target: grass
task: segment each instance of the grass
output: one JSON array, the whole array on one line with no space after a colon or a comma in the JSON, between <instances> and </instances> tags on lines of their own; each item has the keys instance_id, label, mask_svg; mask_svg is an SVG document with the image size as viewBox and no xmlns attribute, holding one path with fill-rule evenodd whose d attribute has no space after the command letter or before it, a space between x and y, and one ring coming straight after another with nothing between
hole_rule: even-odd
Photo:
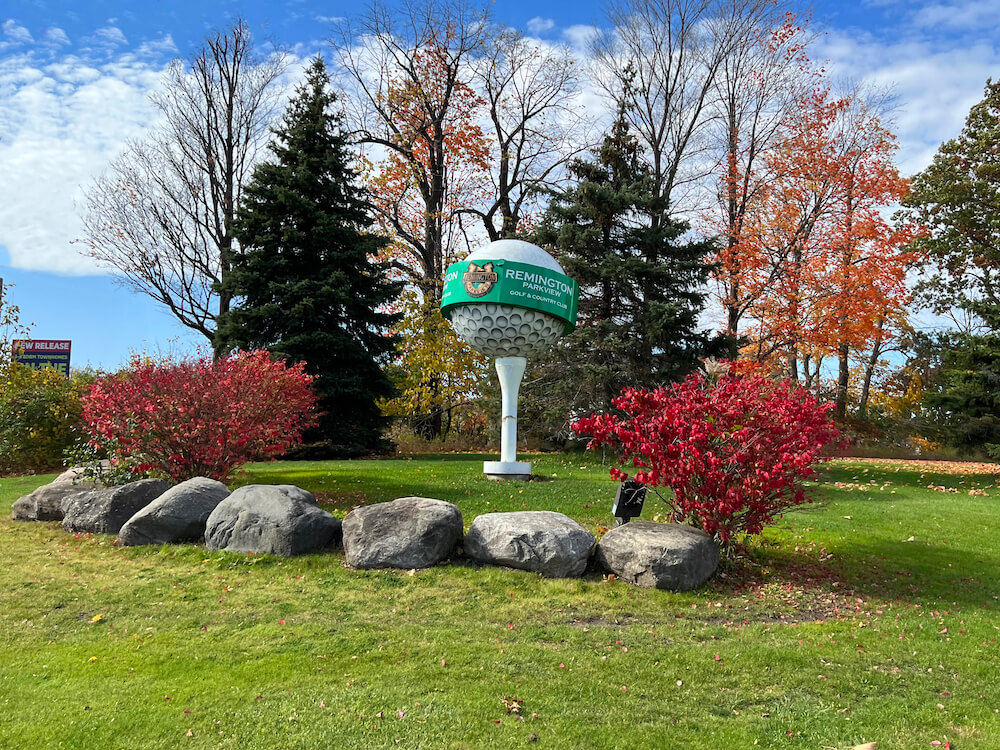
<instances>
[{"instance_id":1,"label":"grass","mask_svg":"<svg viewBox=\"0 0 1000 750\"><path fill-rule=\"evenodd\" d=\"M1000 632L1000 543L993 532L1000 494L992 474L939 473L939 467L842 460L824 470L813 504L790 513L740 560L726 565L704 590L682 594L638 589L591 572L581 580L547 580L522 572L457 563L422 571L351 571L338 551L289 559L208 552L194 545L153 548L117 548L110 537L65 534L59 525L9 522L10 502L51 477L0 480L0 747L133 748L491 747L610 748L844 748L877 740L879 749L930 747L935 740L960 750L995 747L1000 731L1000 682L995 678ZM480 457L450 455L379 461L262 464L252 466L237 482L294 483L316 492L333 512L409 494L447 499L461 506L467 526L480 512L537 508L562 510L592 530L608 522L614 487L596 456L537 456L534 469L547 479L529 484L493 484L482 478Z\"/></svg>"}]
</instances>

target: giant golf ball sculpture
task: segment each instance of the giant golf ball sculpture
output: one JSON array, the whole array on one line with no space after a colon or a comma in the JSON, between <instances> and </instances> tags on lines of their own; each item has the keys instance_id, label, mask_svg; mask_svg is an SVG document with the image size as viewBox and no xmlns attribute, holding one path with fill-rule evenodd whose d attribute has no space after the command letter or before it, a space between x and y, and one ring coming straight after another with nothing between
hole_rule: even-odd
<instances>
[{"instance_id":1,"label":"giant golf ball sculpture","mask_svg":"<svg viewBox=\"0 0 1000 750\"><path fill-rule=\"evenodd\" d=\"M526 365L526 358L540 353L575 328L579 289L551 256L536 245L517 240L500 240L489 244L446 269L441 311L450 321L458 336L475 349L494 359L500 382L502 398L501 461L484 461L484 472L491 478L528 480L531 475L531 463L516 461L518 391Z\"/></svg>"}]
</instances>

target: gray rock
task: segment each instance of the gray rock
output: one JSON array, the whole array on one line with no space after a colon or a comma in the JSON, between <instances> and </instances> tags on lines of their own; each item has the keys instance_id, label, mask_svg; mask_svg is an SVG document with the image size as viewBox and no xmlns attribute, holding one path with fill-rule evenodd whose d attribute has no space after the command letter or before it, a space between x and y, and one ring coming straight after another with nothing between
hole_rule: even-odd
<instances>
[{"instance_id":1,"label":"gray rock","mask_svg":"<svg viewBox=\"0 0 1000 750\"><path fill-rule=\"evenodd\" d=\"M346 516L343 526L343 544L347 563L356 568L397 568L404 569L425 568L441 562L453 554L462 536L463 523L460 509L455 505L434 499L414 497L405 497L393 501L355 509Z\"/></svg>"},{"instance_id":2,"label":"gray rock","mask_svg":"<svg viewBox=\"0 0 1000 750\"><path fill-rule=\"evenodd\" d=\"M594 536L573 520L561 513L549 511L521 511L485 514L475 518L463 542L464 551L467 556L480 562L536 572L548 577L569 577L582 575L596 540Z\"/></svg>"},{"instance_id":3,"label":"gray rock","mask_svg":"<svg viewBox=\"0 0 1000 750\"><path fill-rule=\"evenodd\" d=\"M236 490L218 505L208 518L205 531L205 541L208 549L292 556L306 553L338 544L341 536L341 522L329 513L319 508L314 496L303 489L290 485L249 485Z\"/></svg>"},{"instance_id":4,"label":"gray rock","mask_svg":"<svg viewBox=\"0 0 1000 750\"><path fill-rule=\"evenodd\" d=\"M64 516L62 525L65 531L112 534L117 534L126 521L169 489L169 483L159 479L145 479L117 487L105 488L68 496L63 503Z\"/></svg>"},{"instance_id":5,"label":"gray rock","mask_svg":"<svg viewBox=\"0 0 1000 750\"><path fill-rule=\"evenodd\" d=\"M57 481L40 487L15 501L12 507L12 519L16 521L60 521L64 519L63 506L65 499L75 494L80 494L98 488L98 484L92 481L80 481L75 484L69 481Z\"/></svg>"},{"instance_id":6,"label":"gray rock","mask_svg":"<svg viewBox=\"0 0 1000 750\"><path fill-rule=\"evenodd\" d=\"M207 520L212 512L230 493L227 487L220 482L207 478L198 477L187 480L169 489L151 503L140 510L123 525L119 533L119 541L126 546L153 544L157 545L183 541L199 540L204 536Z\"/></svg>"},{"instance_id":7,"label":"gray rock","mask_svg":"<svg viewBox=\"0 0 1000 750\"><path fill-rule=\"evenodd\" d=\"M720 559L720 549L705 532L690 526L638 521L610 529L596 546L595 558L603 567L623 580L640 586L683 591L693 589L703 584L714 574Z\"/></svg>"}]
</instances>

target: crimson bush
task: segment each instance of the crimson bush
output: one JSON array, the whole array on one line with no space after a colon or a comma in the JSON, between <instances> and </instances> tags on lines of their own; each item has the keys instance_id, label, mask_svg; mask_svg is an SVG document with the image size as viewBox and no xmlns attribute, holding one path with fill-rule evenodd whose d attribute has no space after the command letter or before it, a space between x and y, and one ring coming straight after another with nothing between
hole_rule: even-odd
<instances>
[{"instance_id":1,"label":"crimson bush","mask_svg":"<svg viewBox=\"0 0 1000 750\"><path fill-rule=\"evenodd\" d=\"M588 449L604 444L621 447L620 465L636 468L635 479L651 486L666 486L673 491L671 521L696 525L728 546L741 534L754 535L786 509L806 501L803 481L813 474L812 464L825 458L822 451L839 437L830 414L833 405L821 405L800 386L787 381L776 383L756 374L724 374L713 384L700 372L680 383L654 390L626 389L612 403L623 413L594 415L577 421L572 428L578 435L591 436ZM610 475L623 481L630 475L616 466Z\"/></svg>"},{"instance_id":2,"label":"crimson bush","mask_svg":"<svg viewBox=\"0 0 1000 750\"><path fill-rule=\"evenodd\" d=\"M135 357L125 371L99 379L83 398L83 416L92 446L114 445L116 454L111 460L131 465L136 472L153 471L179 481L196 476L224 479L239 464L278 455L300 440L303 431L316 423L315 396L303 362L290 367L271 359L266 351L241 352L215 362L208 355L177 361L153 362Z\"/></svg>"}]
</instances>

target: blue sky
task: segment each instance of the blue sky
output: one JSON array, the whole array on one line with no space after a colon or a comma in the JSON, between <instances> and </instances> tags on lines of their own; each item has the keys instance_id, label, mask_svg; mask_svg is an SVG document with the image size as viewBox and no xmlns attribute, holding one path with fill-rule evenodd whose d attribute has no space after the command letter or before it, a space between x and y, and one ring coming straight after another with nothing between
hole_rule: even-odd
<instances>
[{"instance_id":1,"label":"blue sky","mask_svg":"<svg viewBox=\"0 0 1000 750\"><path fill-rule=\"evenodd\" d=\"M119 151L127 138L141 137L153 118L147 99L170 58L189 56L209 33L241 14L259 39L274 39L302 59L324 49L333 18L356 15L362 3L272 2L188 2L133 3L111 0L81 2L8 0L0 6L0 277L16 286L9 292L36 338L73 339L73 366L118 367L131 351L172 352L188 350L200 341L151 301L126 289L82 255L72 241L81 236L78 208L84 187ZM811 56L826 61L833 77L894 87L898 104L899 163L905 174L926 166L940 142L958 133L969 107L980 99L987 76L1000 77L1000 0L823 2L812 5L813 27L821 34ZM497 0L492 8L498 20L543 39L577 46L603 18L601 0L537 3Z\"/></svg>"}]
</instances>

